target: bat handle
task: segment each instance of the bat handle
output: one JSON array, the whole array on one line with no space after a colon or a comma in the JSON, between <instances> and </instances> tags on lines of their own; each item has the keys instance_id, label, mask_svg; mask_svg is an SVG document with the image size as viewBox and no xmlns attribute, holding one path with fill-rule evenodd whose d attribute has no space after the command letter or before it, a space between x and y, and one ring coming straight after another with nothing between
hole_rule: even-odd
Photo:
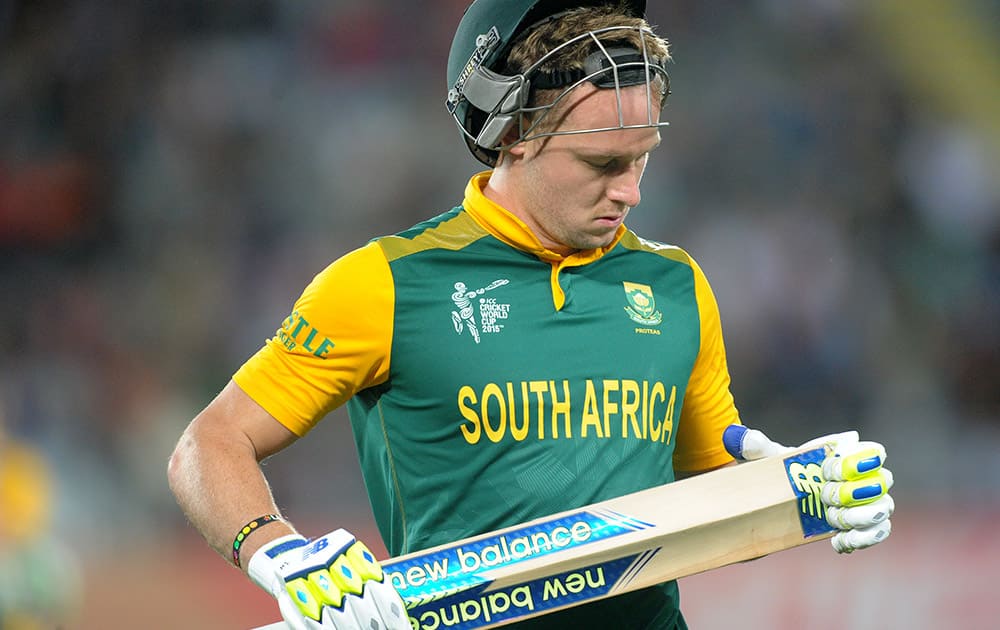
<instances>
[{"instance_id":1,"label":"bat handle","mask_svg":"<svg viewBox=\"0 0 1000 630\"><path fill-rule=\"evenodd\" d=\"M743 445L744 439L749 431L745 426L733 424L728 426L724 431L722 441L727 452L737 460L744 460L743 451Z\"/></svg>"},{"instance_id":2,"label":"bat handle","mask_svg":"<svg viewBox=\"0 0 1000 630\"><path fill-rule=\"evenodd\" d=\"M759 430L749 429L745 426L732 424L725 429L723 435L723 444L728 453L740 461L748 461L781 454L787 452L788 448L771 440Z\"/></svg>"}]
</instances>

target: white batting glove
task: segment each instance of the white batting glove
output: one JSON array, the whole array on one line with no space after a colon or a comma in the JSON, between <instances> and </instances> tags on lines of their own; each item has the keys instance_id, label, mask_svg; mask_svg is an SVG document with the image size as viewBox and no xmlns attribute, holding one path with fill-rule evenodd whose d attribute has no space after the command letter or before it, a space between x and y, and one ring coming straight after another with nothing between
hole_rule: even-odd
<instances>
[{"instance_id":1,"label":"white batting glove","mask_svg":"<svg viewBox=\"0 0 1000 630\"><path fill-rule=\"evenodd\" d=\"M856 430L816 438L805 443L800 448L831 444L834 452L823 461L821 478L804 480L799 489L810 491L818 485L820 502L824 505L827 522L838 531L830 541L837 553L847 553L872 546L886 539L891 533L890 517L894 510L894 501L888 493L893 484L893 474L883 466L886 456L885 446L875 442L860 441ZM787 453L795 449L776 443L758 430L732 425L723 436L727 451L739 460L747 461Z\"/></svg>"},{"instance_id":2,"label":"white batting glove","mask_svg":"<svg viewBox=\"0 0 1000 630\"><path fill-rule=\"evenodd\" d=\"M253 554L247 566L251 579L277 599L282 616L289 630L407 630L411 628L404 604L398 593L386 580L380 565L366 546L345 530L339 529L312 541L296 535L284 536L268 543Z\"/></svg>"},{"instance_id":3,"label":"white batting glove","mask_svg":"<svg viewBox=\"0 0 1000 630\"><path fill-rule=\"evenodd\" d=\"M894 501L888 493L894 481L891 471L883 466L886 456L885 447L879 443L854 439L835 442L833 454L825 459L822 465L824 484L821 490L820 498L826 509L827 523L841 531L830 540L837 553L850 553L856 549L867 548L885 540L891 534L891 523L889 519L894 510Z\"/></svg>"}]
</instances>

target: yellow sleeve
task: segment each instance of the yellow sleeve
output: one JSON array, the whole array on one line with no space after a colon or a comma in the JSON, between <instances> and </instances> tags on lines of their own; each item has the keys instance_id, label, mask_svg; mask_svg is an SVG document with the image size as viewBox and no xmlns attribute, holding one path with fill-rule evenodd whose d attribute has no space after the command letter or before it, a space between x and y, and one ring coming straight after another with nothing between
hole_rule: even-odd
<instances>
[{"instance_id":1,"label":"yellow sleeve","mask_svg":"<svg viewBox=\"0 0 1000 630\"><path fill-rule=\"evenodd\" d=\"M373 242L340 258L316 276L296 302L290 315L271 339L233 375L233 379L247 394L296 435L303 436L331 410L343 404L357 392L387 380L393 327L394 289L390 268L380 246Z\"/></svg>"},{"instance_id":2,"label":"yellow sleeve","mask_svg":"<svg viewBox=\"0 0 1000 630\"><path fill-rule=\"evenodd\" d=\"M727 425L741 423L730 389L730 376L728 370L717 301L701 268L691 259L691 263L694 274L696 298L699 310L701 344L686 391L678 433L674 461L675 470L687 472L698 472L721 466L734 460L723 448L722 433Z\"/></svg>"}]
</instances>

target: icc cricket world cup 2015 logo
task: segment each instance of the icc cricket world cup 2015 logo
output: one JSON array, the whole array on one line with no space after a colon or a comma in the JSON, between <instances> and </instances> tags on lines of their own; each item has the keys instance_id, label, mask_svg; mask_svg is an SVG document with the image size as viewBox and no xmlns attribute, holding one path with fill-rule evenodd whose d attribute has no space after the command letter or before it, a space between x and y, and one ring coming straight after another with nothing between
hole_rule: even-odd
<instances>
[{"instance_id":1,"label":"icc cricket world cup 2015 logo","mask_svg":"<svg viewBox=\"0 0 1000 630\"><path fill-rule=\"evenodd\" d=\"M455 282L451 298L457 310L451 312L452 323L457 334L461 334L464 328L468 330L476 344L480 344L482 332L496 332L497 328L492 321L482 321L477 326L474 301L485 293L509 283L509 279L499 279L481 288L470 290L464 282ZM509 305L502 305L496 308L488 308L485 299L480 299L480 315L482 319L492 320L499 316L506 318Z\"/></svg>"}]
</instances>

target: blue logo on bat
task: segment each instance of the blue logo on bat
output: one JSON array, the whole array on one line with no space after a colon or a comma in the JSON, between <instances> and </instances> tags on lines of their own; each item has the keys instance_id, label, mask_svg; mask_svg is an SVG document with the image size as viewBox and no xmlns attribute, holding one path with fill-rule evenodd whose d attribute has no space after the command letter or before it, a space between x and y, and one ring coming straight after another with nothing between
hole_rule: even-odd
<instances>
[{"instance_id":1,"label":"blue logo on bat","mask_svg":"<svg viewBox=\"0 0 1000 630\"><path fill-rule=\"evenodd\" d=\"M824 482L821 466L826 456L826 451L822 446L785 459L784 463L789 481L798 499L800 520L804 536L809 537L826 533L835 529L826 522L824 506L820 499L820 492Z\"/></svg>"},{"instance_id":2,"label":"blue logo on bat","mask_svg":"<svg viewBox=\"0 0 1000 630\"><path fill-rule=\"evenodd\" d=\"M431 600L409 607L407 614L423 628L446 628L450 630L471 630L499 622L516 620L528 616L605 597L630 582L659 550L658 548L636 554L494 590L490 588L492 582L486 582L439 599Z\"/></svg>"},{"instance_id":3,"label":"blue logo on bat","mask_svg":"<svg viewBox=\"0 0 1000 630\"><path fill-rule=\"evenodd\" d=\"M420 554L403 561L389 561L382 566L393 585L407 602L441 598L457 591L488 582L488 572L497 567L513 565L520 562L652 527L652 524L609 510L585 510L472 541L454 545L438 551Z\"/></svg>"}]
</instances>

